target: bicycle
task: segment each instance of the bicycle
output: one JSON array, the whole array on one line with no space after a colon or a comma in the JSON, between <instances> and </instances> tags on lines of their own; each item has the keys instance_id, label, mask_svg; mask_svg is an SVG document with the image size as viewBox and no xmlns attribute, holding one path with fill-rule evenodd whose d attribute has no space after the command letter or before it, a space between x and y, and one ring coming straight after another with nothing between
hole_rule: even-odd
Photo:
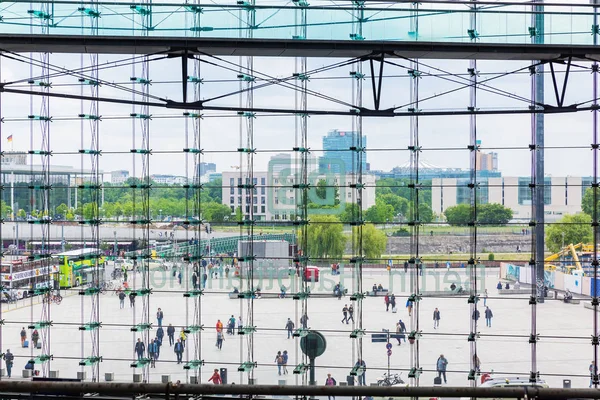
<instances>
[{"instance_id":1,"label":"bicycle","mask_svg":"<svg viewBox=\"0 0 600 400\"><path fill-rule=\"evenodd\" d=\"M392 376L390 376L386 373L384 373L382 379L377 380L377 385L380 386L391 386L399 384L403 384L405 383L400 376L402 374L395 374Z\"/></svg>"},{"instance_id":2,"label":"bicycle","mask_svg":"<svg viewBox=\"0 0 600 400\"><path fill-rule=\"evenodd\" d=\"M53 303L59 306L62 301L62 297L60 294L56 293L57 294L49 293L45 295L44 294L43 302L48 304Z\"/></svg>"}]
</instances>

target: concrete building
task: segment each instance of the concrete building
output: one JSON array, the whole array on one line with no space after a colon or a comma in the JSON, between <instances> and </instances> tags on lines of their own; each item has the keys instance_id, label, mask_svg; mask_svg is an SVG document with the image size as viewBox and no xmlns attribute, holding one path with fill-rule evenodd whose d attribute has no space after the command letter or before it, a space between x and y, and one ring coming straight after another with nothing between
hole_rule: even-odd
<instances>
[{"instance_id":1,"label":"concrete building","mask_svg":"<svg viewBox=\"0 0 600 400\"><path fill-rule=\"evenodd\" d=\"M336 173L340 173L343 168L343 173L355 173L367 171L367 152L361 153L362 157L362 161L359 166L358 152L350 150L351 147L367 147L367 139L365 135L362 136L362 144L358 132L350 131L345 131L331 130L323 138L323 156L319 160L319 168L321 172L330 171ZM359 170L360 166L363 169Z\"/></svg>"},{"instance_id":2,"label":"concrete building","mask_svg":"<svg viewBox=\"0 0 600 400\"><path fill-rule=\"evenodd\" d=\"M113 171L110 173L111 177L110 183L114 184L122 184L129 179L130 175L129 176L129 171L125 170L116 170L118 171Z\"/></svg>"},{"instance_id":3,"label":"concrete building","mask_svg":"<svg viewBox=\"0 0 600 400\"><path fill-rule=\"evenodd\" d=\"M478 151L476 154L476 171L498 171L498 154L494 152L487 153L483 153Z\"/></svg>"},{"instance_id":4,"label":"concrete building","mask_svg":"<svg viewBox=\"0 0 600 400\"><path fill-rule=\"evenodd\" d=\"M420 181L429 180L436 178L469 178L471 174L470 169L454 168L443 167L435 165L420 157L418 166L419 178ZM415 176L415 167L411 168L410 162L407 162L394 168L390 171L383 171L379 170L369 172L379 178L408 179ZM480 178L501 177L501 173L497 168L498 159L497 154L489 159L485 153L484 157L477 161L478 167L478 175ZM486 167L491 163L492 169L480 169L481 163L484 158Z\"/></svg>"},{"instance_id":5,"label":"concrete building","mask_svg":"<svg viewBox=\"0 0 600 400\"><path fill-rule=\"evenodd\" d=\"M197 165L197 175L199 176L203 176L207 174L216 172L216 164L214 163L210 163L202 162Z\"/></svg>"},{"instance_id":6,"label":"concrete building","mask_svg":"<svg viewBox=\"0 0 600 400\"><path fill-rule=\"evenodd\" d=\"M237 207L241 207L244 213L251 213L251 207L255 220L275 221L280 220L290 220L296 212L296 197L298 189L293 188L293 185L301 181L296 182L294 177L282 177L270 172L254 171L253 181L250 182L240 176L240 172L233 171L221 173L223 185L222 192L223 204L230 206L233 214ZM314 188L320 179L328 180L328 186L339 186L339 199L341 204L356 202L357 189L348 186L358 182L358 176L351 174L341 176L333 174L327 175L314 172L309 175L308 182ZM362 182L365 186L362 199L363 208L367 209L375 204L375 176L369 175L363 175ZM240 185L254 183L253 195L247 194L247 190L240 187ZM329 215L343 211L343 205L338 209L328 210Z\"/></svg>"},{"instance_id":7,"label":"concrete building","mask_svg":"<svg viewBox=\"0 0 600 400\"><path fill-rule=\"evenodd\" d=\"M157 183L157 184L172 185L181 185L186 184L188 180L186 177L181 176L169 175L155 174L150 176L150 179Z\"/></svg>"},{"instance_id":8,"label":"concrete building","mask_svg":"<svg viewBox=\"0 0 600 400\"><path fill-rule=\"evenodd\" d=\"M477 195L479 203L496 203L501 204L512 209L514 220L529 221L532 217L530 177L495 177L491 178L481 179ZM581 211L581 201L586 189L591 187L592 177L545 177L544 197L546 221L554 221L559 219L565 214L573 214ZM459 204L469 204L471 191L468 186L470 179L444 178L433 178L432 183L432 208L435 213L441 214L449 207Z\"/></svg>"}]
</instances>

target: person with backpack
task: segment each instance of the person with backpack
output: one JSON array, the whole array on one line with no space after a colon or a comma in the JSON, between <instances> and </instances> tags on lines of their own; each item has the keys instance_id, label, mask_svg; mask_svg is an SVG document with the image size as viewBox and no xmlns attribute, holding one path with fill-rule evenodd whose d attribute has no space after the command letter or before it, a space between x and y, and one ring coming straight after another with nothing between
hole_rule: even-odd
<instances>
[{"instance_id":1,"label":"person with backpack","mask_svg":"<svg viewBox=\"0 0 600 400\"><path fill-rule=\"evenodd\" d=\"M475 309L472 314L472 319L476 321L478 321L480 317L480 313L478 309Z\"/></svg>"},{"instance_id":2,"label":"person with backpack","mask_svg":"<svg viewBox=\"0 0 600 400\"><path fill-rule=\"evenodd\" d=\"M396 313L396 298L394 294L391 294L390 299L390 304L392 308L392 312Z\"/></svg>"},{"instance_id":3,"label":"person with backpack","mask_svg":"<svg viewBox=\"0 0 600 400\"><path fill-rule=\"evenodd\" d=\"M151 368L155 368L155 356L157 349L157 345L155 341L150 340L149 344L148 345L148 352L150 360L150 366Z\"/></svg>"},{"instance_id":4,"label":"person with backpack","mask_svg":"<svg viewBox=\"0 0 600 400\"><path fill-rule=\"evenodd\" d=\"M125 295L124 291L119 291L118 297L120 302L120 309L123 309L124 307L124 301L126 297L126 293Z\"/></svg>"},{"instance_id":5,"label":"person with backpack","mask_svg":"<svg viewBox=\"0 0 600 400\"><path fill-rule=\"evenodd\" d=\"M412 315L413 302L409 299L407 299L406 305L405 305L408 311L409 316L413 316Z\"/></svg>"},{"instance_id":6,"label":"person with backpack","mask_svg":"<svg viewBox=\"0 0 600 400\"><path fill-rule=\"evenodd\" d=\"M222 348L222 346L224 339L223 331L218 331L217 334L216 346L220 351Z\"/></svg>"},{"instance_id":7,"label":"person with backpack","mask_svg":"<svg viewBox=\"0 0 600 400\"><path fill-rule=\"evenodd\" d=\"M440 312L437 307L434 311L433 314L433 325L434 329L437 329L439 326L440 316Z\"/></svg>"},{"instance_id":8,"label":"person with backpack","mask_svg":"<svg viewBox=\"0 0 600 400\"><path fill-rule=\"evenodd\" d=\"M328 386L335 386L337 383L335 379L330 375L332 374L327 374L327 378L325 382L325 385ZM331 400L333 397L333 400L335 400L335 396L328 396L328 400Z\"/></svg>"},{"instance_id":9,"label":"person with backpack","mask_svg":"<svg viewBox=\"0 0 600 400\"><path fill-rule=\"evenodd\" d=\"M32 333L31 338L31 339L33 343L34 348L37 348L38 343L39 339L39 333L36 328Z\"/></svg>"},{"instance_id":10,"label":"person with backpack","mask_svg":"<svg viewBox=\"0 0 600 400\"><path fill-rule=\"evenodd\" d=\"M308 318L307 314L303 314L300 318L300 322L302 326L302 328L307 329L308 327Z\"/></svg>"},{"instance_id":11,"label":"person with backpack","mask_svg":"<svg viewBox=\"0 0 600 400\"><path fill-rule=\"evenodd\" d=\"M285 328L287 331L287 338L289 339L294 336L293 335L294 323L289 317L286 323Z\"/></svg>"},{"instance_id":12,"label":"person with backpack","mask_svg":"<svg viewBox=\"0 0 600 400\"><path fill-rule=\"evenodd\" d=\"M183 328L182 328L179 336L183 347L185 347L185 343L187 338L187 336ZM221 331L222 333L222 328Z\"/></svg>"},{"instance_id":13,"label":"person with backpack","mask_svg":"<svg viewBox=\"0 0 600 400\"><path fill-rule=\"evenodd\" d=\"M7 349L7 351L4 355L4 358L6 366L7 374L8 378L11 378L11 373L12 367L14 363L14 356L10 351L10 349Z\"/></svg>"},{"instance_id":14,"label":"person with backpack","mask_svg":"<svg viewBox=\"0 0 600 400\"><path fill-rule=\"evenodd\" d=\"M181 364L182 362L182 356L184 349L184 347L180 339L177 339L177 341L174 346L174 351L176 355L177 359L177 364Z\"/></svg>"},{"instance_id":15,"label":"person with backpack","mask_svg":"<svg viewBox=\"0 0 600 400\"><path fill-rule=\"evenodd\" d=\"M398 323L400 328L400 332L402 335L402 339L403 337L405 344L406 342L406 334L407 330L406 326L402 320L400 319Z\"/></svg>"},{"instance_id":16,"label":"person with backpack","mask_svg":"<svg viewBox=\"0 0 600 400\"><path fill-rule=\"evenodd\" d=\"M157 329L156 336L159 342L160 347L161 346L163 341L164 335L164 331L162 327L160 327Z\"/></svg>"},{"instance_id":17,"label":"person with backpack","mask_svg":"<svg viewBox=\"0 0 600 400\"><path fill-rule=\"evenodd\" d=\"M135 298L136 296L134 292L131 292L129 295L130 304L130 308L135 306Z\"/></svg>"},{"instance_id":18,"label":"person with backpack","mask_svg":"<svg viewBox=\"0 0 600 400\"><path fill-rule=\"evenodd\" d=\"M275 360L277 367L278 371L278 375L282 375L283 357L281 351L278 351L276 356Z\"/></svg>"},{"instance_id":19,"label":"person with backpack","mask_svg":"<svg viewBox=\"0 0 600 400\"><path fill-rule=\"evenodd\" d=\"M351 304L348 309L348 315L347 322L348 324L351 319L354 324L354 320L353 318L354 310L353 305Z\"/></svg>"},{"instance_id":20,"label":"person with backpack","mask_svg":"<svg viewBox=\"0 0 600 400\"><path fill-rule=\"evenodd\" d=\"M27 335L24 327L22 327L22 329L20 333L21 345L23 347L25 347L25 342L27 338Z\"/></svg>"},{"instance_id":21,"label":"person with backpack","mask_svg":"<svg viewBox=\"0 0 600 400\"><path fill-rule=\"evenodd\" d=\"M491 321L493 317L493 314L490 308L486 306L484 313L486 321L486 325L487 327L491 327Z\"/></svg>"},{"instance_id":22,"label":"person with backpack","mask_svg":"<svg viewBox=\"0 0 600 400\"><path fill-rule=\"evenodd\" d=\"M169 338L169 345L171 346L173 345L175 341L174 340L175 328L171 325L173 324L169 324L169 325L167 328L167 334Z\"/></svg>"}]
</instances>

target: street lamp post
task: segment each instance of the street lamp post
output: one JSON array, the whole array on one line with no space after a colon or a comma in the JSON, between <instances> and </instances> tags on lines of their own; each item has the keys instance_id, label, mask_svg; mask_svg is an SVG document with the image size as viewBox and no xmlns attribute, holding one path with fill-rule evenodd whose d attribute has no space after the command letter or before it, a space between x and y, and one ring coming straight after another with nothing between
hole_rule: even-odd
<instances>
[{"instance_id":1,"label":"street lamp post","mask_svg":"<svg viewBox=\"0 0 600 400\"><path fill-rule=\"evenodd\" d=\"M114 247L113 252L116 260L118 250L117 241L117 232L116 230L113 232L114 236Z\"/></svg>"}]
</instances>

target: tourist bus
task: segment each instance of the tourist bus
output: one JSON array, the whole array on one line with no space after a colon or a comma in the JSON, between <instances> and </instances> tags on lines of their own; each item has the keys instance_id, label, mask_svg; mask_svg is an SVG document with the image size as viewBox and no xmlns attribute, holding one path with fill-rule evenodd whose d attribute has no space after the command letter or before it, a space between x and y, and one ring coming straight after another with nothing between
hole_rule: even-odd
<instances>
[{"instance_id":1,"label":"tourist bus","mask_svg":"<svg viewBox=\"0 0 600 400\"><path fill-rule=\"evenodd\" d=\"M60 272L59 279L60 288L69 288L87 284L93 282L96 271L99 277L98 284L104 280L105 259L102 255L102 250L95 248L83 248L53 255L53 257L57 258Z\"/></svg>"},{"instance_id":2,"label":"tourist bus","mask_svg":"<svg viewBox=\"0 0 600 400\"><path fill-rule=\"evenodd\" d=\"M52 289L56 287L56 281L58 277L59 268L55 260L51 258L40 259L36 260L29 260L28 257L18 256L3 256L0 268L0 277L3 290L2 301L12 301L22 299L27 297L36 290L48 287Z\"/></svg>"}]
</instances>

